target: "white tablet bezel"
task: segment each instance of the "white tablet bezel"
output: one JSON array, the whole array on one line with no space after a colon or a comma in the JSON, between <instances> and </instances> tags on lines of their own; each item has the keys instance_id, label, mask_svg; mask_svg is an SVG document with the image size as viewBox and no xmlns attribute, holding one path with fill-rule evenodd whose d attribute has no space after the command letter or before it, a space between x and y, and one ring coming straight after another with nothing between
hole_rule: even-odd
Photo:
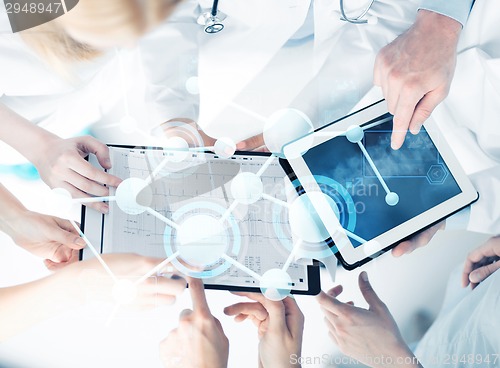
<instances>
[{"instance_id":1,"label":"white tablet bezel","mask_svg":"<svg viewBox=\"0 0 500 368\"><path fill-rule=\"evenodd\" d=\"M473 202L478 199L478 194L448 145L442 136L434 121L430 118L425 124L425 128L460 189L461 193L382 234L362 245L355 248L339 222L335 214L323 196L310 196L311 202L323 222L326 229L337 247L344 265L351 269L379 255L401 240L441 220ZM316 182L311 183L312 174L302 156L307 151L331 139L344 134L351 126L363 126L388 112L386 101L382 100L315 131L310 134L288 144L283 149L284 155L299 182L307 182L307 188L304 187L305 192L321 192Z\"/></svg>"}]
</instances>

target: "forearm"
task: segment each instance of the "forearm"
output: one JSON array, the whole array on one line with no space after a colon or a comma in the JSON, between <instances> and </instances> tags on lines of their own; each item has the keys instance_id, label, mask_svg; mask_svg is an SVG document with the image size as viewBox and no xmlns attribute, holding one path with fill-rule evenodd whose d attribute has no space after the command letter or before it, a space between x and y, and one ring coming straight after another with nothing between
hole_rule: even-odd
<instances>
[{"instance_id":1,"label":"forearm","mask_svg":"<svg viewBox=\"0 0 500 368\"><path fill-rule=\"evenodd\" d=\"M31 162L35 162L39 156L39 149L47 144L51 141L58 138L57 136L33 124L29 121L16 113L0 102L0 139L22 154L24 156Z\"/></svg>"},{"instance_id":2,"label":"forearm","mask_svg":"<svg viewBox=\"0 0 500 368\"><path fill-rule=\"evenodd\" d=\"M15 231L14 223L21 217L23 213L26 209L20 201L13 195L0 183L0 230L6 233L11 237Z\"/></svg>"},{"instance_id":3,"label":"forearm","mask_svg":"<svg viewBox=\"0 0 500 368\"><path fill-rule=\"evenodd\" d=\"M0 289L0 342L4 341L9 338L24 331L34 325L67 310L80 306L82 301L78 294L78 288L74 288L71 284L72 278L60 270L60 272L40 280L21 285Z\"/></svg>"}]
</instances>

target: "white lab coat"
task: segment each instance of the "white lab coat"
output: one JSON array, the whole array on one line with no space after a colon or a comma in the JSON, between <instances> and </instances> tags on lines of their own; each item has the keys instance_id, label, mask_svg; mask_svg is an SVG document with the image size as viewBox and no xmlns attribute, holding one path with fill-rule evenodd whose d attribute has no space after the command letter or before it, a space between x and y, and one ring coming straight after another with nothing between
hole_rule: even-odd
<instances>
[{"instance_id":1,"label":"white lab coat","mask_svg":"<svg viewBox=\"0 0 500 368\"><path fill-rule=\"evenodd\" d=\"M182 4L169 21L144 38L135 49L108 52L105 56L93 62L75 66L79 81L76 85L69 83L47 67L17 36L11 34L4 6L0 3L0 101L35 123L64 137L75 135L91 124L104 121L108 112L113 111L112 119L107 119L109 141L127 143L120 139L119 120L125 115L133 115L144 132L173 117L186 117L198 120L203 129L215 137L228 136L237 141L261 132L266 118L280 108L295 107L305 112L317 126L345 115L372 86L372 68L377 51L409 27L415 18L418 1L376 0L370 13L378 17L377 25L353 25L339 20L337 0L314 0L314 23L307 22L311 0L284 0L220 1L220 10L226 13L225 30L216 35L206 35L196 23L197 16L212 5L211 0L188 0ZM498 4L493 0L484 0L476 4L462 41L455 79L449 98L434 114L441 125L452 124L448 131L450 142L466 167L471 166L481 178L474 182L481 190L481 202L473 207L471 218L480 226L469 226L470 230L498 233L499 210L498 131L495 125L498 108L498 42L495 31ZM187 93L186 82L190 77L198 77L200 96ZM307 28L301 34L314 33L314 40L289 42L300 28ZM140 144L147 136L135 134L133 144ZM0 149L2 162L13 156ZM353 0L348 3L355 7L366 1ZM478 158L474 164L466 164L471 155ZM464 101L464 91L470 92L470 97Z\"/></svg>"},{"instance_id":2,"label":"white lab coat","mask_svg":"<svg viewBox=\"0 0 500 368\"><path fill-rule=\"evenodd\" d=\"M50 67L33 51L24 43L19 34L12 34L3 2L0 2L0 103L5 104L22 116L34 123L65 138L75 136L92 124L99 121L110 107L122 101L128 88L129 80L134 74L129 71L139 70L140 60L135 50L111 51L91 62L72 65L71 69L75 75L75 79L70 81ZM24 158L0 141L0 164L13 164L25 162Z\"/></svg>"},{"instance_id":3,"label":"white lab coat","mask_svg":"<svg viewBox=\"0 0 500 368\"><path fill-rule=\"evenodd\" d=\"M286 0L220 1L220 10L228 15L223 33L207 36L195 22L202 9L212 6L211 0L189 0L182 3L170 20L148 35L132 50L113 50L97 60L72 66L77 76L77 83L70 83L44 64L40 58L23 43L19 35L11 33L4 5L0 4L0 101L31 121L64 137L74 136L91 124L105 120L109 111L118 111L109 125L119 135L119 121L123 115L132 115L144 130L175 117L188 117L196 120L214 136L227 135L235 139L246 138L262 129L262 120L257 122L246 114L236 114L227 106L230 100L265 117L278 108L296 105L314 115L314 110L335 105L343 106L335 114L340 115L346 111L345 94L350 91L352 102L370 86L373 59L377 50L407 28L414 20L416 5L410 1L380 0L375 3L372 13L379 15L379 24L375 26L354 26L339 20L338 1L328 0L314 0L314 28L315 40L305 48L290 48L284 51L283 46L304 23L310 6L310 0ZM186 92L186 80L198 75L202 101ZM289 67L276 74L276 63L283 60ZM10 155L2 148L2 162L9 162ZM353 8L365 4L365 0L351 0ZM302 105L311 97L318 99L319 103ZM322 75L322 84L313 79ZM318 91L326 86L327 94ZM337 85L332 93L332 83ZM148 104L142 103L146 97Z\"/></svg>"},{"instance_id":4,"label":"white lab coat","mask_svg":"<svg viewBox=\"0 0 500 368\"><path fill-rule=\"evenodd\" d=\"M460 285L462 267L458 267L450 278L443 306L436 320L416 347L415 354L425 368L442 367L500 367L500 336L498 332L500 328L500 320L498 312L500 308L500 271L496 272L488 278L472 291L468 289L462 289Z\"/></svg>"},{"instance_id":5,"label":"white lab coat","mask_svg":"<svg viewBox=\"0 0 500 368\"><path fill-rule=\"evenodd\" d=\"M451 147L480 194L478 202L472 205L469 213L465 212L462 219L457 218L467 230L494 235L500 234L500 63L500 37L498 37L498 25L500 21L500 2L493 0L476 1L459 43L456 71L449 95L445 101L434 111L433 117L437 122Z\"/></svg>"}]
</instances>

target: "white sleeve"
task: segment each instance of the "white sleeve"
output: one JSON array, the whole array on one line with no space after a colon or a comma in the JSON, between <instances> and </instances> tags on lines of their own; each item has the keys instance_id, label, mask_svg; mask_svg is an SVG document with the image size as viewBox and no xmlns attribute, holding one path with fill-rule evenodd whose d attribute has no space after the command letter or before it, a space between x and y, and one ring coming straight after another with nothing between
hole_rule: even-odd
<instances>
[{"instance_id":1,"label":"white sleeve","mask_svg":"<svg viewBox=\"0 0 500 368\"><path fill-rule=\"evenodd\" d=\"M199 99L197 95L187 91L186 84L189 79L198 75L198 35L201 28L196 22L198 11L198 2L189 0L180 4L174 13L168 19L153 32L142 39L139 45L146 82L146 103L148 111L147 122L149 132L164 122L177 118L187 118L197 121L199 106Z\"/></svg>"},{"instance_id":2,"label":"white sleeve","mask_svg":"<svg viewBox=\"0 0 500 368\"><path fill-rule=\"evenodd\" d=\"M492 235L500 235L500 165L489 170L472 174L470 177L475 187L479 193L479 198L477 202L471 205L470 210L470 216L467 228L470 231L484 233Z\"/></svg>"}]
</instances>

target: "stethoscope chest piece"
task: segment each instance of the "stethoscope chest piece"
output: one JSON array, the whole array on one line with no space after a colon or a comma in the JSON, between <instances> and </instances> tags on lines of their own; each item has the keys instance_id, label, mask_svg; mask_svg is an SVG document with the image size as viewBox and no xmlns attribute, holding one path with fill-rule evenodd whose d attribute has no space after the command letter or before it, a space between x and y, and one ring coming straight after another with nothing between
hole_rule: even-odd
<instances>
[{"instance_id":1,"label":"stethoscope chest piece","mask_svg":"<svg viewBox=\"0 0 500 368\"><path fill-rule=\"evenodd\" d=\"M224 13L217 11L216 15L213 15L211 10L207 10L200 15L197 20L197 23L203 26L206 33L211 34L217 33L223 30L224 26L222 22L228 17Z\"/></svg>"}]
</instances>

